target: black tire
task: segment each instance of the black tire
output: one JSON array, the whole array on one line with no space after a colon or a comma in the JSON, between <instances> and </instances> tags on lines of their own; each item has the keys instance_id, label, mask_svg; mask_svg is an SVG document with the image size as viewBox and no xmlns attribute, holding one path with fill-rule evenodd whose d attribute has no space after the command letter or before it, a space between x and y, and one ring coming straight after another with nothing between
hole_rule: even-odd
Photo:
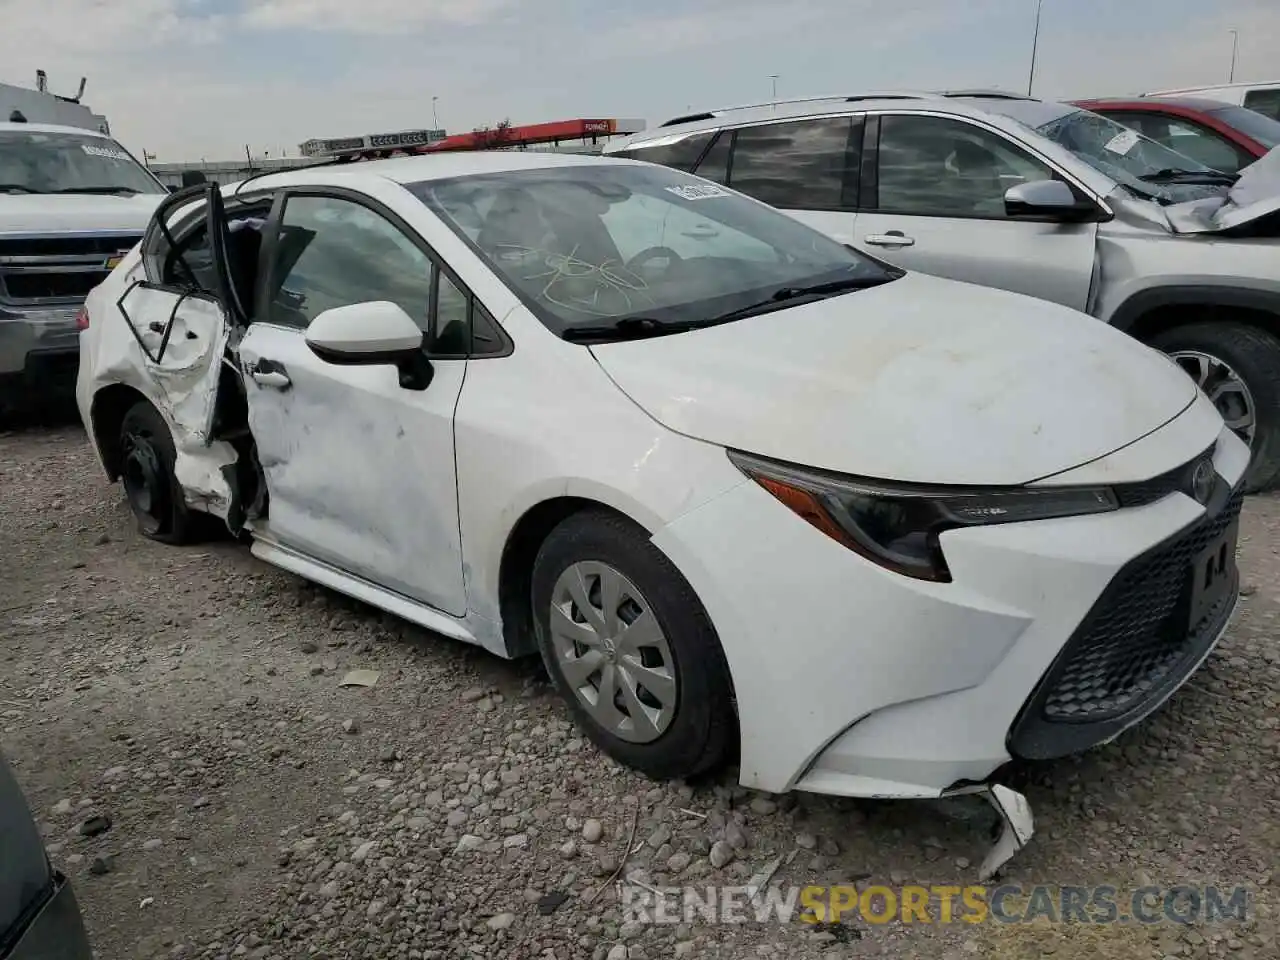
<instances>
[{"instance_id":1,"label":"black tire","mask_svg":"<svg viewBox=\"0 0 1280 960\"><path fill-rule=\"evenodd\" d=\"M1280 483L1280 339L1260 328L1242 323L1225 321L1188 324L1163 331L1151 339L1151 345L1167 353L1192 351L1213 357L1230 367L1245 384L1253 401L1255 422L1250 464L1244 476L1244 488L1248 493L1268 490Z\"/></svg>"},{"instance_id":2,"label":"black tire","mask_svg":"<svg viewBox=\"0 0 1280 960\"><path fill-rule=\"evenodd\" d=\"M199 532L198 517L188 509L174 470L176 454L171 432L162 416L150 403L142 401L130 408L123 418L120 432L121 478L127 500L137 520L139 530L144 536L162 543L180 545L196 542Z\"/></svg>"},{"instance_id":3,"label":"black tire","mask_svg":"<svg viewBox=\"0 0 1280 960\"><path fill-rule=\"evenodd\" d=\"M659 780L691 777L710 771L725 762L737 745L737 720L729 674L718 637L697 595L668 558L650 542L647 533L625 518L604 510L590 510L572 515L554 528L542 545L534 564L532 580L533 617L539 648L548 673L585 734L612 758ZM562 673L550 637L552 593L559 576L576 562L599 561L619 571L639 590L657 620L673 656L677 683L676 706L672 720L658 738L642 744L620 739L596 721L579 700Z\"/></svg>"}]
</instances>

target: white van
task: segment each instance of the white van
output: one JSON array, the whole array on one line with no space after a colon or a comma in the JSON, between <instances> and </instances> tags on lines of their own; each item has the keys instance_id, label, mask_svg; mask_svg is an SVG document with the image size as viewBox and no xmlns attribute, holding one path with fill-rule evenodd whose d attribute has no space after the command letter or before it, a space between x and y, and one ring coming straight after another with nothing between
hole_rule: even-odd
<instances>
[{"instance_id":1,"label":"white van","mask_svg":"<svg viewBox=\"0 0 1280 960\"><path fill-rule=\"evenodd\" d=\"M1151 97L1164 96L1191 96L1207 98L1245 107L1280 121L1280 81L1259 83L1235 83L1197 88L1188 88L1160 91L1144 94Z\"/></svg>"}]
</instances>

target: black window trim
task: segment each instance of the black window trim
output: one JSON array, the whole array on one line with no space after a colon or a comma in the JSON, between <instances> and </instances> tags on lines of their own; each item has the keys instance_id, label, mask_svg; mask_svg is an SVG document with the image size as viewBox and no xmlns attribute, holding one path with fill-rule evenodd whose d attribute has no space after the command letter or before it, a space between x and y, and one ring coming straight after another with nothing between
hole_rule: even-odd
<instances>
[{"instance_id":1,"label":"black window trim","mask_svg":"<svg viewBox=\"0 0 1280 960\"><path fill-rule=\"evenodd\" d=\"M496 318L475 293L416 230L387 205L363 192L345 187L314 184L300 184L279 187L269 226L269 234L263 241L263 256L270 254L266 267L272 262L288 200L292 197L312 197L350 201L385 219L404 234L428 259L433 267L429 323L435 324L437 290L434 279L436 269L443 272L468 299L469 339L473 348L475 343L474 311L478 304L500 340L498 348L494 351L477 354L472 350L465 354L434 353L424 345L424 354L431 360L479 360L508 357L514 352L514 342ZM255 316L266 317L264 310L271 280L270 270L265 268L259 272L259 285L255 297ZM260 319L256 322L302 333L306 331Z\"/></svg>"},{"instance_id":2,"label":"black window trim","mask_svg":"<svg viewBox=\"0 0 1280 960\"><path fill-rule=\"evenodd\" d=\"M897 110L885 109L874 112L877 119L875 207L863 207L860 212L909 217L1015 223L1044 223L1041 218L1013 218L995 215L971 215L948 213L927 213L880 208L879 203L879 186L878 171L880 139L883 133L881 120L885 117L924 117L957 122L997 136L1012 148L1028 156L1051 172L1052 178L1066 183L1079 200L1090 202L1100 210L1096 220L1076 221L1088 223L1114 219L1114 213L1108 203L1058 164L1035 149L1031 144L1019 139L997 126L966 115L929 110Z\"/></svg>"},{"instance_id":3,"label":"black window trim","mask_svg":"<svg viewBox=\"0 0 1280 960\"><path fill-rule=\"evenodd\" d=\"M205 225L207 218L207 205L201 200L194 209L169 228L169 233L174 242L165 255L166 263L174 250L178 249L199 229ZM163 277L153 278L147 268L146 250L142 249L141 263L145 280L137 284L151 290L181 295L220 299L216 291L205 291L198 288L164 281ZM224 217L230 217L232 213L253 206L268 198L272 200L271 208L268 214L267 231L274 230L272 218L275 211L276 198L272 196L273 191L267 190L230 197L223 197ZM269 238L264 231L263 245L265 249ZM259 269L265 266L260 254Z\"/></svg>"},{"instance_id":4,"label":"black window trim","mask_svg":"<svg viewBox=\"0 0 1280 960\"><path fill-rule=\"evenodd\" d=\"M848 120L850 127L846 138L844 172L841 182L841 198L839 204L830 206L807 205L803 207L779 207L778 209L802 210L806 212L839 213L854 213L859 209L857 201L861 193L861 165L855 170L849 162L852 147L859 142L859 131L865 131L869 115L863 110L828 112L810 115L759 119L723 127L704 150L693 170L693 175L697 175L698 168L720 136L728 134L732 137L726 166L725 187L744 192L733 184L733 171L738 143L738 132L745 129L786 124L827 120ZM851 194L854 202L848 202Z\"/></svg>"}]
</instances>

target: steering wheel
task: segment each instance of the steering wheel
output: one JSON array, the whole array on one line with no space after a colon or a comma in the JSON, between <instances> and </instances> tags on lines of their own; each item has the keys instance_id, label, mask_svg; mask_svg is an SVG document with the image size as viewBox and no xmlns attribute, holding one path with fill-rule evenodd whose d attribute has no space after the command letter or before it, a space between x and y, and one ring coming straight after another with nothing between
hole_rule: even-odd
<instances>
[{"instance_id":1,"label":"steering wheel","mask_svg":"<svg viewBox=\"0 0 1280 960\"><path fill-rule=\"evenodd\" d=\"M683 262L683 258L670 247L659 245L644 249L630 259L626 265L627 269L634 273L638 273L640 269L650 261L664 256L675 263Z\"/></svg>"}]
</instances>

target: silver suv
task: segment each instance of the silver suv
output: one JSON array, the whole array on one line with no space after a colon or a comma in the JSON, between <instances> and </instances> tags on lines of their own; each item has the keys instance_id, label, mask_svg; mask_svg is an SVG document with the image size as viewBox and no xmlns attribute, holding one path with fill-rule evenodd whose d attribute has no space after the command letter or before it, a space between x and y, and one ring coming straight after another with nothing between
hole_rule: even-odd
<instances>
[{"instance_id":1,"label":"silver suv","mask_svg":"<svg viewBox=\"0 0 1280 960\"><path fill-rule=\"evenodd\" d=\"M1198 382L1254 453L1246 483L1254 491L1280 482L1280 152L1273 152L1236 177L1210 169L1100 115L1068 105L995 92L947 94L894 93L784 101L686 115L608 146L606 153L678 167L770 203L849 245L905 268L1028 294L1087 312L1168 353Z\"/></svg>"}]
</instances>

